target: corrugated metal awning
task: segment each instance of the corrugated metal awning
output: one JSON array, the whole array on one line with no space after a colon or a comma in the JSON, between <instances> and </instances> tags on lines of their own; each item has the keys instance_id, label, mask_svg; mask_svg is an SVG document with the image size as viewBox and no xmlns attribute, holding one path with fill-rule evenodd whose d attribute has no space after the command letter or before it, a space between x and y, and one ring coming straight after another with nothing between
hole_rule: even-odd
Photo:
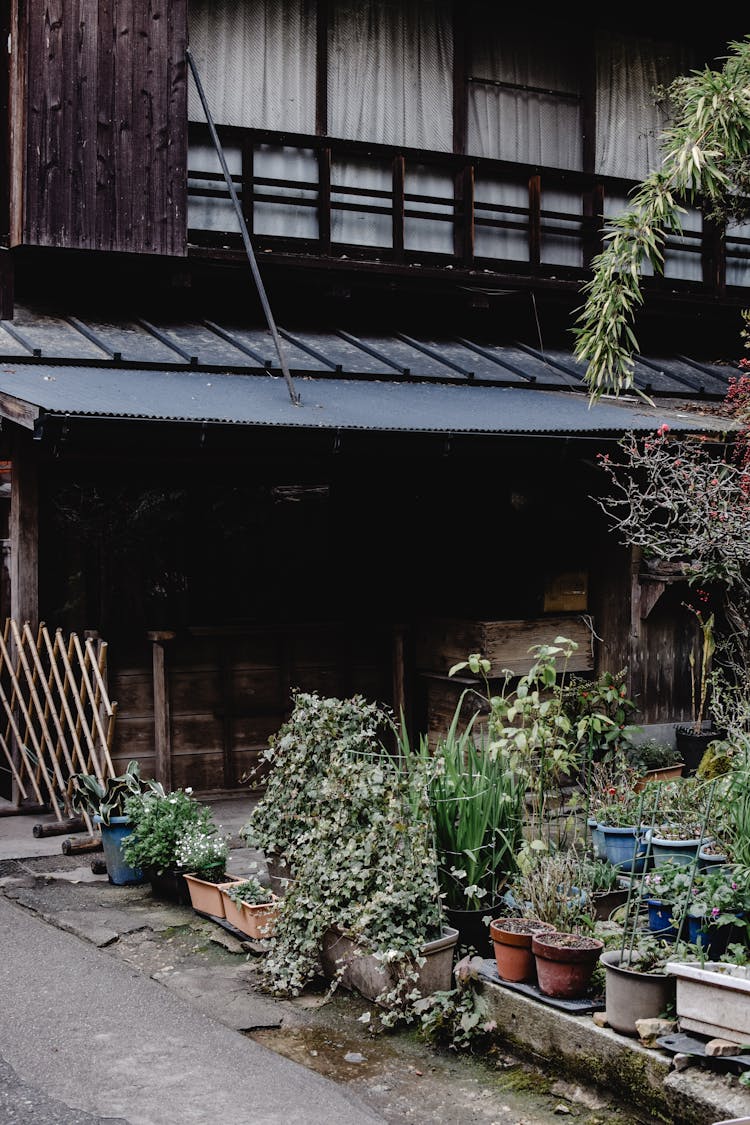
<instances>
[{"instance_id":1,"label":"corrugated metal awning","mask_svg":"<svg viewBox=\"0 0 750 1125\"><path fill-rule=\"evenodd\" d=\"M619 434L628 430L648 431L664 423L684 431L732 429L732 425L697 413L698 404L722 402L736 366L681 357L661 358L638 357L635 368L635 386L657 404L653 407L636 395L590 404L582 366L570 352L459 337L428 337L399 332L358 335L343 327L320 330L279 328L289 369L302 404L293 405L269 330L260 325L186 321L108 320L17 307L13 321L0 321L0 416L33 428L47 416L271 427L451 434Z\"/></svg>"},{"instance_id":2,"label":"corrugated metal awning","mask_svg":"<svg viewBox=\"0 0 750 1125\"><path fill-rule=\"evenodd\" d=\"M297 377L294 384L302 402L296 407L291 401L283 378L272 375L239 375L183 370L152 370L36 364L0 365L0 415L31 428L46 416L92 419L323 429L452 434L619 434L629 430L650 431L665 423L677 431L731 430L731 422L662 403L652 406L635 398L603 399L593 406L584 392L500 386L389 380L370 381L342 378Z\"/></svg>"}]
</instances>

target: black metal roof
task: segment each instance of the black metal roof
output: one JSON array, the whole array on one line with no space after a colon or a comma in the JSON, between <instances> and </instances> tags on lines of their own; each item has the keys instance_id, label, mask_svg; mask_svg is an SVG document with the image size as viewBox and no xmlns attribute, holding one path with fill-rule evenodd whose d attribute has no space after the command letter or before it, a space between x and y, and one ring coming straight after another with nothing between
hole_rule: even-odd
<instances>
[{"instance_id":1,"label":"black metal roof","mask_svg":"<svg viewBox=\"0 0 750 1125\"><path fill-rule=\"evenodd\" d=\"M680 430L729 429L730 423L702 415L682 404L722 401L735 366L701 362L685 357L637 359L636 386L653 399L654 406L636 395L602 400L592 407L583 378L584 369L569 352L536 350L525 345L506 346L462 337L417 337L398 332L388 335L356 335L344 328L316 332L280 327L285 360L301 403L292 403L270 332L264 327L211 322L155 322L139 319L115 321L45 313L25 308L17 310L13 321L0 321L0 415L32 427L45 414L73 417L438 433L618 433L630 429L649 430L665 422Z\"/></svg>"}]
</instances>

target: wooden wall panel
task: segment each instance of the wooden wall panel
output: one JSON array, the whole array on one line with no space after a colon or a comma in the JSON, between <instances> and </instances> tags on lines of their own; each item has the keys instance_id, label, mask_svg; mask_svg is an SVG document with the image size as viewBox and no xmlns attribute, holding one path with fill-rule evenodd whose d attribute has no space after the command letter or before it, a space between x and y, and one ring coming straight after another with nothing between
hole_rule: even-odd
<instances>
[{"instance_id":1,"label":"wooden wall panel","mask_svg":"<svg viewBox=\"0 0 750 1125\"><path fill-rule=\"evenodd\" d=\"M172 255L186 254L187 152L186 65L186 0L29 0L23 30L28 42L25 59L26 75L20 58L15 68L15 118L24 134L25 166L22 191L19 167L14 167L14 195L23 194L22 241L37 245ZM23 48L23 35L18 34L18 51Z\"/></svg>"}]
</instances>

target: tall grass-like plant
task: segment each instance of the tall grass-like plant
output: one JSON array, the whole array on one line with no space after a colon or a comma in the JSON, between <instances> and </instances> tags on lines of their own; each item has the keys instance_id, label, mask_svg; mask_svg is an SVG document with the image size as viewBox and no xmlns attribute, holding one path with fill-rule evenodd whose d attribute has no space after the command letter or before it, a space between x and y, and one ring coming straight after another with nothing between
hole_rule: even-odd
<instances>
[{"instance_id":1,"label":"tall grass-like plant","mask_svg":"<svg viewBox=\"0 0 750 1125\"><path fill-rule=\"evenodd\" d=\"M429 804L433 822L440 884L444 905L451 909L468 910L491 907L508 875L516 870L516 857L522 840L525 787L526 777L505 752L490 753L485 740L477 731L478 712L461 728L461 715L466 694L464 690L459 700L447 732L430 752L426 738L421 738L417 757L425 771ZM401 743L401 761L414 760L402 724Z\"/></svg>"}]
</instances>

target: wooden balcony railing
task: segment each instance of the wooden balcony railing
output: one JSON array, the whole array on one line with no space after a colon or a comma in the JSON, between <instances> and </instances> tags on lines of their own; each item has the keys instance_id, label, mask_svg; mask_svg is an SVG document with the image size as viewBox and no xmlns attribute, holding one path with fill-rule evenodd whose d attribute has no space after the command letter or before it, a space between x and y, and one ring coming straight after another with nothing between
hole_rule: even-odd
<instances>
[{"instance_id":1,"label":"wooden balcony railing","mask_svg":"<svg viewBox=\"0 0 750 1125\"><path fill-rule=\"evenodd\" d=\"M418 263L580 282L601 246L604 222L622 211L635 181L483 158L306 135L222 126L218 130L248 228L257 246L282 252L374 260L378 263ZM671 236L666 243L665 276L653 283L687 288L718 295L750 285L750 223L724 231L697 211L688 210L681 236ZM188 179L190 243L210 250L239 245L237 220L205 125L191 124Z\"/></svg>"}]
</instances>

